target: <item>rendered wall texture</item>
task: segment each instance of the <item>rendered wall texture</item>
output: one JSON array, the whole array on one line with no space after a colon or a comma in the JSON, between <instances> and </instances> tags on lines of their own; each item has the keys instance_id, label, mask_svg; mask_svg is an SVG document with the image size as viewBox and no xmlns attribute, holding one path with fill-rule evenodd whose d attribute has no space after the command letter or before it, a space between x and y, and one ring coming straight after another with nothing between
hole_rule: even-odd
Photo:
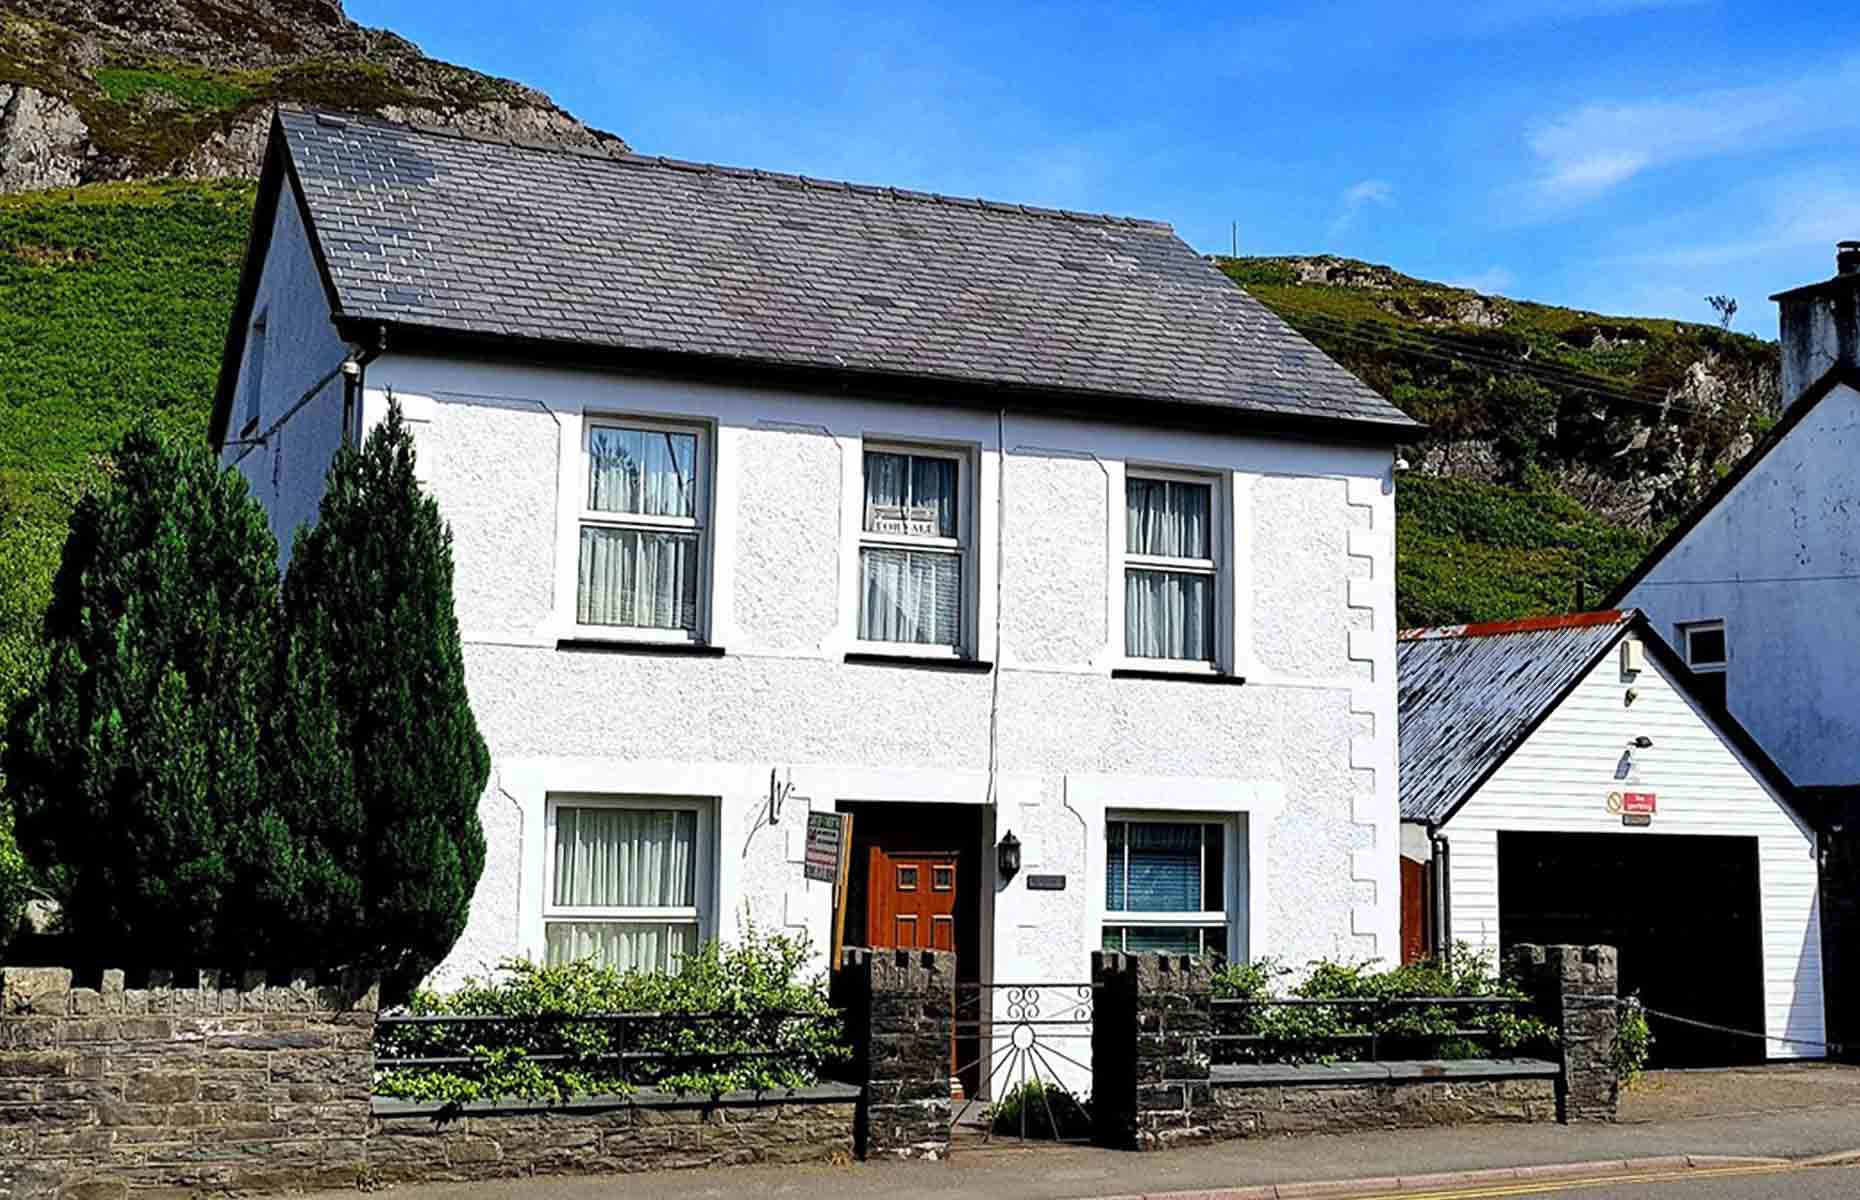
<instances>
[{"instance_id":1,"label":"rendered wall texture","mask_svg":"<svg viewBox=\"0 0 1860 1200\"><path fill-rule=\"evenodd\" d=\"M1274 881L1253 898L1247 950L1290 958L1393 954L1398 917L1393 733L1393 498L1387 451L1123 426L526 367L389 355L370 364L362 423L378 422L392 393L413 422L421 474L453 527L459 614L475 711L495 759L482 810L491 851L467 933L434 982L448 984L514 954L538 952L525 903L545 865L536 808L569 768L602 793L654 792L678 762L734 781L696 794L717 796L719 890L714 932L730 934L749 918L828 940L826 888L803 884L793 835L767 823L768 770L786 771L799 807L829 810L840 800L911 799L994 806L993 829L1037 832L1028 864L1068 877L1067 892L1022 904L1020 880L991 896L986 918L997 977L1084 978L1102 904L1103 864L1092 856L1110 800L1086 811L1068 803L1069 781L1088 775L1174 777L1275 799L1247 817L1247 870ZM589 412L693 420L709 428L707 630L722 659L562 650L573 620L573 509L579 504L581 419ZM963 449L973 467L965 532L974 657L997 664L998 675L855 665L860 472L867 441L919 443ZM1218 484L1224 518L1223 664L1245 687L1111 678L1123 652L1122 525L1125 472L1146 467L1207 472ZM512 786L517 769L540 785Z\"/></svg>"}]
</instances>

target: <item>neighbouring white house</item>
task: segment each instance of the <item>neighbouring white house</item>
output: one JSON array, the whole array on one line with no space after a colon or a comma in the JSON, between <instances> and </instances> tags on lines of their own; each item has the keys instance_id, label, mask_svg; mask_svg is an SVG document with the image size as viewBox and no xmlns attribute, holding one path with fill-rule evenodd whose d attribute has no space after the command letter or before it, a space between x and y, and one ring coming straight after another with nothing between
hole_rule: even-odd
<instances>
[{"instance_id":1,"label":"neighbouring white house","mask_svg":"<svg viewBox=\"0 0 1860 1200\"><path fill-rule=\"evenodd\" d=\"M1822 830L1822 914L1831 1038L1860 1052L1860 468L1860 242L1840 242L1832 278L1779 293L1782 418L1615 590L1608 604L1642 610L1657 635L1674 646L1701 689L1744 725L1795 787L1797 807Z\"/></svg>"},{"instance_id":2,"label":"neighbouring white house","mask_svg":"<svg viewBox=\"0 0 1860 1200\"><path fill-rule=\"evenodd\" d=\"M1398 926L1392 446L1419 428L1233 285L1163 225L650 158L609 160L320 113L283 112L274 125L210 435L263 501L282 541L314 517L329 458L399 404L415 428L419 471L452 528L469 692L494 765L481 810L490 852L466 934L435 977L443 985L514 955L660 968L702 939L756 926L830 942L830 886L803 875L809 813L854 815L846 942L950 946L967 981L1081 981L1100 946L1284 956L1394 957Z\"/></svg>"},{"instance_id":3,"label":"neighbouring white house","mask_svg":"<svg viewBox=\"0 0 1860 1200\"><path fill-rule=\"evenodd\" d=\"M1434 950L1462 943L1488 954L1521 943L1611 944L1619 948L1622 991L1638 993L1654 1017L1655 1061L1663 1065L1708 1065L1824 1055L1825 1026L1816 829L1794 808L1789 781L1735 720L1716 707L1642 615L1630 609L1403 631L1397 643L1406 941ZM1690 1021L1758 1034L1732 1037Z\"/></svg>"}]
</instances>

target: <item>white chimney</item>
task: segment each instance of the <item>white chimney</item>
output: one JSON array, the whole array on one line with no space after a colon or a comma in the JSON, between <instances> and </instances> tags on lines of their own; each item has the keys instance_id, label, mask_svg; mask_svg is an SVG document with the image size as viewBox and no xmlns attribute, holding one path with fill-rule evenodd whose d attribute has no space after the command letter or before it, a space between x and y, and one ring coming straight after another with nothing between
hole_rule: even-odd
<instances>
[{"instance_id":1,"label":"white chimney","mask_svg":"<svg viewBox=\"0 0 1860 1200\"><path fill-rule=\"evenodd\" d=\"M1836 274L1825 281L1785 291L1772 297L1780 305L1781 395L1785 408L1835 366L1860 367L1860 245L1860 241L1849 240L1837 243Z\"/></svg>"}]
</instances>

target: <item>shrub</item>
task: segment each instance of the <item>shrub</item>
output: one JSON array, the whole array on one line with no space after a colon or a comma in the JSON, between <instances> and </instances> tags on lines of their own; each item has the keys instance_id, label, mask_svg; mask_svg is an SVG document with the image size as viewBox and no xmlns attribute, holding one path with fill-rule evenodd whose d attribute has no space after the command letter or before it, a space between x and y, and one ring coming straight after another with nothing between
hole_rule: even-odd
<instances>
[{"instance_id":1,"label":"shrub","mask_svg":"<svg viewBox=\"0 0 1860 1200\"><path fill-rule=\"evenodd\" d=\"M0 953L4 952L8 944L17 933L23 919L26 901L31 897L30 872L16 844L10 807L0 794Z\"/></svg>"},{"instance_id":2,"label":"shrub","mask_svg":"<svg viewBox=\"0 0 1860 1200\"><path fill-rule=\"evenodd\" d=\"M1060 1140L1083 1137L1091 1133L1091 1117L1087 1103L1061 1085L1036 1080L1029 1080L1013 1088L988 1109L991 1130L997 1135Z\"/></svg>"},{"instance_id":3,"label":"shrub","mask_svg":"<svg viewBox=\"0 0 1860 1200\"><path fill-rule=\"evenodd\" d=\"M221 471L203 444L170 445L140 426L121 440L109 480L76 503L44 622L45 657L11 716L3 770L15 802L20 847L45 871L75 945L91 964L229 965L244 958L235 883L241 842L260 787L256 749L272 647L277 580L276 547L263 514L237 475Z\"/></svg>"},{"instance_id":4,"label":"shrub","mask_svg":"<svg viewBox=\"0 0 1860 1200\"><path fill-rule=\"evenodd\" d=\"M381 1025L376 1038L380 1058L462 1057L470 1064L390 1069L376 1082L376 1093L444 1103L507 1098L562 1100L589 1094L628 1094L637 1086L713 1095L736 1090L765 1091L803 1087L815 1082L823 1064L847 1056L840 1020L819 977L802 977L810 953L807 939L761 934L751 928L740 942L726 947L712 941L685 959L678 974L623 973L589 963L542 966L520 959L507 961L495 979L473 980L452 994L416 993L406 1011L415 1016L493 1016L511 1019L494 1025ZM637 1022L578 1022L567 1018L625 1013L651 1015ZM666 1056L634 1061L629 1071L612 1058L623 1050ZM693 1014L718 1015L716 1020L692 1020Z\"/></svg>"},{"instance_id":5,"label":"shrub","mask_svg":"<svg viewBox=\"0 0 1860 1200\"><path fill-rule=\"evenodd\" d=\"M404 1000L451 948L463 930L486 852L477 810L489 773L489 757L468 703L454 603L450 530L415 479L413 442L396 403L359 451L344 448L334 459L316 525L297 534L282 603L289 632L279 684L285 699L268 733L266 765L279 793L280 818L269 856L275 872L298 875L315 897L320 942L328 960L379 971L388 1001ZM283 830L305 829L322 858L302 859Z\"/></svg>"},{"instance_id":6,"label":"shrub","mask_svg":"<svg viewBox=\"0 0 1860 1200\"><path fill-rule=\"evenodd\" d=\"M1217 1057L1224 1061L1262 1062L1343 1061L1367 1057L1372 1033L1378 1041L1379 1057L1474 1058L1525 1051L1545 1046L1554 1031L1539 1019L1512 1008L1434 1005L1378 1009L1373 1001L1443 997L1526 998L1518 986L1496 974L1487 957L1462 944L1448 960L1426 960L1390 969L1377 969L1365 964L1320 960L1311 963L1305 979L1288 988L1283 983L1295 973L1275 960L1229 965L1215 974L1214 992L1217 999L1264 1001L1273 999L1362 1000L1363 1004L1221 1007L1221 1033L1258 1035L1273 1039L1265 1043L1215 1043Z\"/></svg>"},{"instance_id":7,"label":"shrub","mask_svg":"<svg viewBox=\"0 0 1860 1200\"><path fill-rule=\"evenodd\" d=\"M1637 993L1623 998L1619 1006L1617 1032L1612 1049L1612 1059L1619 1081L1623 1087L1631 1086L1641 1078L1649 1058L1654 1038L1643 1006Z\"/></svg>"}]
</instances>

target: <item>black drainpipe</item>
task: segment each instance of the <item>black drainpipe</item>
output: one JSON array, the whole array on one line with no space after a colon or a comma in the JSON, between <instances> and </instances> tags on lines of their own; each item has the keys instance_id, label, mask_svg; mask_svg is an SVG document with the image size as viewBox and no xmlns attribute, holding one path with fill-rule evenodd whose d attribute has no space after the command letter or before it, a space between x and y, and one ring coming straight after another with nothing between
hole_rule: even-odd
<instances>
[{"instance_id":1,"label":"black drainpipe","mask_svg":"<svg viewBox=\"0 0 1860 1200\"><path fill-rule=\"evenodd\" d=\"M343 442L345 446L353 446L359 443L360 400L365 387L366 367L376 358L385 352L387 340L386 326L377 326L375 345L354 350L341 366L344 382Z\"/></svg>"},{"instance_id":2,"label":"black drainpipe","mask_svg":"<svg viewBox=\"0 0 1860 1200\"><path fill-rule=\"evenodd\" d=\"M1430 822L1428 832L1432 850L1431 874L1433 881L1433 918L1430 931L1432 944L1429 948L1433 957L1442 962L1449 961L1452 953L1450 847L1447 837L1439 831L1438 827Z\"/></svg>"}]
</instances>

